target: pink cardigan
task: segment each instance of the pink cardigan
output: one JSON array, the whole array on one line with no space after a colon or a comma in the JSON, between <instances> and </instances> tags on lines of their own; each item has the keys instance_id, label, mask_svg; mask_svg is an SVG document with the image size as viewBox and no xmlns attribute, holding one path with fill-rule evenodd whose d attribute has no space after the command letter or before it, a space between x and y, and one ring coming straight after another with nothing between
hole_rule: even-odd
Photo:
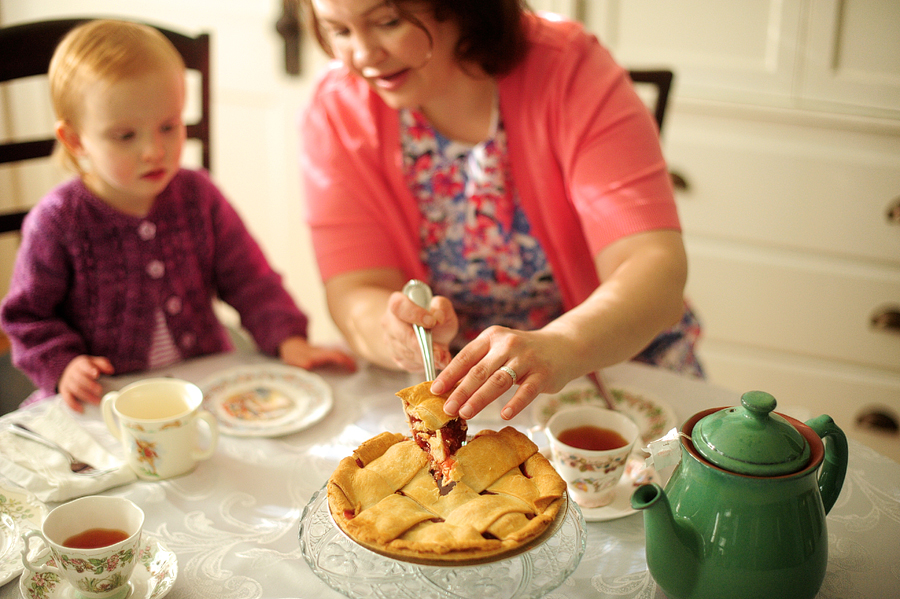
<instances>
[{"instance_id":1,"label":"pink cardigan","mask_svg":"<svg viewBox=\"0 0 900 599\"><path fill-rule=\"evenodd\" d=\"M581 302L599 285L593 257L609 243L628 235L647 230L680 229L672 188L653 119L635 92L627 74L593 36L576 23L529 15L527 24L531 46L524 62L499 81L500 109L508 137L512 175L533 232L547 253L568 310ZM302 165L313 244L323 280L344 272L379 267L401 268L405 277L427 278L419 255L419 209L403 178L398 113L382 102L366 83L335 62L320 79L301 123Z\"/></svg>"}]
</instances>

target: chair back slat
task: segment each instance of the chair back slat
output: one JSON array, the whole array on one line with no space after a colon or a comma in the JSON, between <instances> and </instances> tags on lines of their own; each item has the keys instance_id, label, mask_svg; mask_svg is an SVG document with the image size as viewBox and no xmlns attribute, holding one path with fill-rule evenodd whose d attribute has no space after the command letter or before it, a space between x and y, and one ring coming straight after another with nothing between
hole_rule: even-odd
<instances>
[{"instance_id":1,"label":"chair back slat","mask_svg":"<svg viewBox=\"0 0 900 599\"><path fill-rule=\"evenodd\" d=\"M74 18L25 23L0 28L0 83L31 77L46 75L54 51L59 42L72 28L94 19ZM153 25L170 40L182 56L188 69L197 71L200 76L200 114L197 121L187 125L187 138L200 141L201 146L201 163L206 170L211 170L210 126L210 35L203 33L194 37ZM11 140L0 144L0 164L10 164L49 157L53 151L55 139L51 137L45 139ZM0 234L19 230L26 210L17 210L0 214Z\"/></svg>"}]
</instances>

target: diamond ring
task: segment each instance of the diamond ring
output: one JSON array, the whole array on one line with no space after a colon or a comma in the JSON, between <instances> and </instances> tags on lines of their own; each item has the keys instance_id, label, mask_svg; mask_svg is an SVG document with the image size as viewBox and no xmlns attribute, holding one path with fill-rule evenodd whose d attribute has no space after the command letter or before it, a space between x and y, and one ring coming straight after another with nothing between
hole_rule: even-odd
<instances>
[{"instance_id":1,"label":"diamond ring","mask_svg":"<svg viewBox=\"0 0 900 599\"><path fill-rule=\"evenodd\" d=\"M517 374L512 368L507 365L503 365L498 370L504 372L510 376L512 380L512 384L516 384L515 383L517 379Z\"/></svg>"}]
</instances>

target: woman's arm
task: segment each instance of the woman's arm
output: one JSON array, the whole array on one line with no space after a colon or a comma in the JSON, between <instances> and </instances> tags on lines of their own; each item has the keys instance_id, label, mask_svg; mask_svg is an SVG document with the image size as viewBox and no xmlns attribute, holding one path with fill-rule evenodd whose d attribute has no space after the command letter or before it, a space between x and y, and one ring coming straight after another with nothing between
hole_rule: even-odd
<instances>
[{"instance_id":1,"label":"woman's arm","mask_svg":"<svg viewBox=\"0 0 900 599\"><path fill-rule=\"evenodd\" d=\"M687 262L680 232L660 229L624 237L611 244L596 256L595 263L602 283L585 301L538 331L517 331L501 327L490 327L465 347L436 379L433 391L441 394L461 380L445 406L446 412L470 418L512 386L511 376L497 369L505 365L516 371L518 388L501 412L504 418L512 418L540 394L558 392L567 383L577 377L631 358L642 349L661 331L677 322L683 312L683 292L687 274Z\"/></svg>"}]
</instances>

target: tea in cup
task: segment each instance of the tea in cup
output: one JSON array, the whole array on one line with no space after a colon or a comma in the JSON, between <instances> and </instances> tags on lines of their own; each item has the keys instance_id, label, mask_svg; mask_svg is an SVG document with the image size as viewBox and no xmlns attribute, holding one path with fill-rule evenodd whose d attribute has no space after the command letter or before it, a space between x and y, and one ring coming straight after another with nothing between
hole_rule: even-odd
<instances>
[{"instance_id":1,"label":"tea in cup","mask_svg":"<svg viewBox=\"0 0 900 599\"><path fill-rule=\"evenodd\" d=\"M201 390L190 382L172 378L152 378L133 383L120 390L107 393L101 401L101 411L108 428L123 444L127 462L140 478L151 480L163 479L182 475L194 469L199 461L210 458L214 453L218 439L218 427L214 416L201 408L203 397ZM208 431L205 449L200 447L202 426Z\"/></svg>"},{"instance_id":2,"label":"tea in cup","mask_svg":"<svg viewBox=\"0 0 900 599\"><path fill-rule=\"evenodd\" d=\"M73 587L76 596L88 599L116 599L127 596L131 588L129 581L138 560L144 517L143 511L132 502L121 497L89 496L61 505L50 512L39 529L29 530L23 534L22 562L27 569L35 573L48 572L56 573ZM53 560L40 559L32 561L30 543L35 538L40 538L49 549Z\"/></svg>"},{"instance_id":3,"label":"tea in cup","mask_svg":"<svg viewBox=\"0 0 900 599\"><path fill-rule=\"evenodd\" d=\"M615 499L615 488L626 468L627 462L640 431L638 427L630 418L619 412L593 406L581 406L560 411L553 415L547 423L545 430L550 442L552 464L566 482L571 496L583 508L595 508L607 505Z\"/></svg>"}]
</instances>

